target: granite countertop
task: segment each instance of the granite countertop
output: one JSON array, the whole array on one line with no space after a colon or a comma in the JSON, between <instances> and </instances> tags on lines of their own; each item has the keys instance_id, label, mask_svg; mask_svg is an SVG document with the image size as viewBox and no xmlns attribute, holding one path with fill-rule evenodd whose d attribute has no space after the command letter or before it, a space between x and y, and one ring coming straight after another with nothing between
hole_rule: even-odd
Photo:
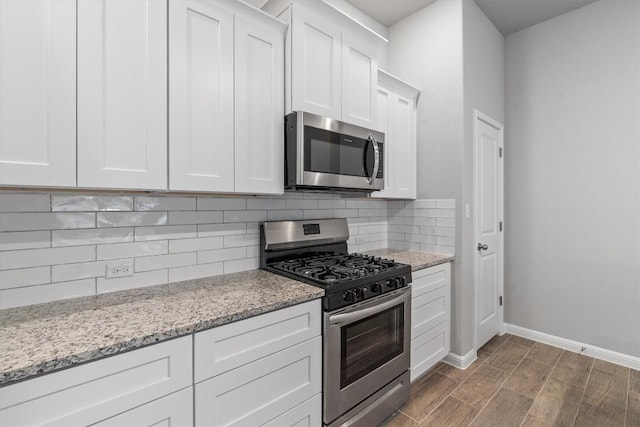
<instances>
[{"instance_id":1,"label":"granite countertop","mask_svg":"<svg viewBox=\"0 0 640 427\"><path fill-rule=\"evenodd\" d=\"M232 322L322 297L325 293L323 289L260 270L249 271L81 298L0 311L0 387L39 374L51 372L77 364Z\"/></svg>"},{"instance_id":2,"label":"granite countertop","mask_svg":"<svg viewBox=\"0 0 640 427\"><path fill-rule=\"evenodd\" d=\"M411 265L413 271L414 271L453 261L455 257L450 255L426 252L402 250L386 248L365 252L370 255L385 257L392 259L397 262Z\"/></svg>"}]
</instances>

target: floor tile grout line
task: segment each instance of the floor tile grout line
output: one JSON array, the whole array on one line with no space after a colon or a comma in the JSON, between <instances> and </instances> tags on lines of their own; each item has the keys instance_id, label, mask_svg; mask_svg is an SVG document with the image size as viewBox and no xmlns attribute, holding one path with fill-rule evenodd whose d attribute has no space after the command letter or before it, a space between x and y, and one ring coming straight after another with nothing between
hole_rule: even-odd
<instances>
[{"instance_id":1,"label":"floor tile grout line","mask_svg":"<svg viewBox=\"0 0 640 427\"><path fill-rule=\"evenodd\" d=\"M506 382L509 378L517 369L528 354L529 354L530 350L531 352L532 346L522 357L520 361L516 366L509 374L500 384L496 390L489 398L485 404L478 412L474 418L471 421L469 425L472 425L473 423L481 414L486 408L492 400L500 391L503 387ZM508 337L503 344L496 349L496 351L510 339ZM484 362L486 363L489 359ZM491 355L495 354L495 352ZM517 343L512 343L515 344Z\"/></svg>"},{"instance_id":2,"label":"floor tile grout line","mask_svg":"<svg viewBox=\"0 0 640 427\"><path fill-rule=\"evenodd\" d=\"M627 421L629 410L630 391L631 387L631 373L632 371L633 370L629 369L627 377L627 391L625 401L625 411L624 424L622 425L626 426L627 425Z\"/></svg>"},{"instance_id":3,"label":"floor tile grout line","mask_svg":"<svg viewBox=\"0 0 640 427\"><path fill-rule=\"evenodd\" d=\"M578 408L571 424L571 426L575 426L575 424L580 413L580 408L582 405L586 391L586 389L589 383L591 376L593 370L595 365L595 359L592 358L588 356L584 356L589 358L591 359L589 372L582 391L581 397L579 401Z\"/></svg>"},{"instance_id":4,"label":"floor tile grout line","mask_svg":"<svg viewBox=\"0 0 640 427\"><path fill-rule=\"evenodd\" d=\"M555 362L552 366L546 379L539 390L534 399L533 403L525 415L525 416L520 426L523 426L528 416L530 415L531 409L537 400L540 396L542 392L542 391L551 378L551 376L554 370L558 364L564 352L564 350L562 350L559 356Z\"/></svg>"}]
</instances>

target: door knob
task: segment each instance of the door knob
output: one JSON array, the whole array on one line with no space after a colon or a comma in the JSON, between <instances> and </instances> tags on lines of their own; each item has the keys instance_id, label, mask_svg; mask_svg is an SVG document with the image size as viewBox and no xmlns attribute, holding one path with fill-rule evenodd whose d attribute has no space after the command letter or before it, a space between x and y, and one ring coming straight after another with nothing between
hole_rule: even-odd
<instances>
[{"instance_id":1,"label":"door knob","mask_svg":"<svg viewBox=\"0 0 640 427\"><path fill-rule=\"evenodd\" d=\"M477 250L479 251L483 250L487 250L488 249L488 245L480 243L478 243Z\"/></svg>"}]
</instances>

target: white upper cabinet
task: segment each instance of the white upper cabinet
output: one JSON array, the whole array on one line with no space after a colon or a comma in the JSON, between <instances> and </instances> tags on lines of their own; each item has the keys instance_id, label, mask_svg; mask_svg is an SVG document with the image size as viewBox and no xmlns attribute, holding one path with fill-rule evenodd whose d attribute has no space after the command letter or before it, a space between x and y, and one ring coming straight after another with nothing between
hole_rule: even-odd
<instances>
[{"instance_id":1,"label":"white upper cabinet","mask_svg":"<svg viewBox=\"0 0 640 427\"><path fill-rule=\"evenodd\" d=\"M100 1L78 0L78 83L78 187L149 189L167 189L167 4L165 0L104 0Z\"/></svg>"},{"instance_id":2,"label":"white upper cabinet","mask_svg":"<svg viewBox=\"0 0 640 427\"><path fill-rule=\"evenodd\" d=\"M76 186L76 5L75 0L1 0L0 5L0 185L69 186Z\"/></svg>"},{"instance_id":3,"label":"white upper cabinet","mask_svg":"<svg viewBox=\"0 0 640 427\"><path fill-rule=\"evenodd\" d=\"M234 114L233 110L234 84L234 56L233 48L234 32L233 13L216 6L213 2L201 0L171 0L169 4L170 58L170 93L169 102L170 124L170 189L188 191L211 191L232 192L234 188Z\"/></svg>"},{"instance_id":4,"label":"white upper cabinet","mask_svg":"<svg viewBox=\"0 0 640 427\"><path fill-rule=\"evenodd\" d=\"M316 0L269 0L263 9L289 24L286 53L287 57L286 78L286 103L285 108L287 112L300 110L332 118L360 126L372 128L376 124L377 106L376 92L377 86L378 48L385 40L326 3Z\"/></svg>"},{"instance_id":5,"label":"white upper cabinet","mask_svg":"<svg viewBox=\"0 0 640 427\"><path fill-rule=\"evenodd\" d=\"M269 25L261 25L250 18L236 15L235 22L235 191L243 193L271 193L280 194L284 192L284 55L283 27Z\"/></svg>"},{"instance_id":6,"label":"white upper cabinet","mask_svg":"<svg viewBox=\"0 0 640 427\"><path fill-rule=\"evenodd\" d=\"M342 54L341 31L336 23L325 17L303 7L295 7L292 23L291 41L292 47L291 55L292 71L290 86L291 107L288 111L295 111L300 110L339 119L342 113L341 82L341 68Z\"/></svg>"},{"instance_id":7,"label":"white upper cabinet","mask_svg":"<svg viewBox=\"0 0 640 427\"><path fill-rule=\"evenodd\" d=\"M235 1L171 0L169 6L170 94L169 98L170 134L170 190L189 191L234 192L257 194L283 194L284 131L284 25L266 14Z\"/></svg>"},{"instance_id":8,"label":"white upper cabinet","mask_svg":"<svg viewBox=\"0 0 640 427\"><path fill-rule=\"evenodd\" d=\"M384 161L385 165L384 177L385 181L385 190L378 192L374 192L371 196L376 197L407 199L415 199L417 183L416 172L416 110L420 91L414 87L380 70L378 74L379 81L377 92L378 113L376 129L385 133Z\"/></svg>"},{"instance_id":9,"label":"white upper cabinet","mask_svg":"<svg viewBox=\"0 0 640 427\"><path fill-rule=\"evenodd\" d=\"M377 101L376 97L377 87L377 46L360 36L343 31L342 38L342 121L365 127L371 128L375 126L377 114Z\"/></svg>"}]
</instances>

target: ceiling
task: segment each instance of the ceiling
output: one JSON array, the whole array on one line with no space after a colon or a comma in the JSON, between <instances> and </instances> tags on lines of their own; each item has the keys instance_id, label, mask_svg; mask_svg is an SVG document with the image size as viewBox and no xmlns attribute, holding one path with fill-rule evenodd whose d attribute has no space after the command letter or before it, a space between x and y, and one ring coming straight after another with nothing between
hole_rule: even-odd
<instances>
[{"instance_id":1,"label":"ceiling","mask_svg":"<svg viewBox=\"0 0 640 427\"><path fill-rule=\"evenodd\" d=\"M475 0L478 5L500 31L505 35L563 14L593 2L597 0ZM389 26L427 6L436 0L398 0L394 1L384 0L345 0L350 4L385 25Z\"/></svg>"},{"instance_id":2,"label":"ceiling","mask_svg":"<svg viewBox=\"0 0 640 427\"><path fill-rule=\"evenodd\" d=\"M474 0L502 34L506 35L555 17L594 2L598 0ZM388 27L434 2L435 0L341 0L345 1L377 21ZM268 0L242 0L259 8Z\"/></svg>"}]
</instances>

